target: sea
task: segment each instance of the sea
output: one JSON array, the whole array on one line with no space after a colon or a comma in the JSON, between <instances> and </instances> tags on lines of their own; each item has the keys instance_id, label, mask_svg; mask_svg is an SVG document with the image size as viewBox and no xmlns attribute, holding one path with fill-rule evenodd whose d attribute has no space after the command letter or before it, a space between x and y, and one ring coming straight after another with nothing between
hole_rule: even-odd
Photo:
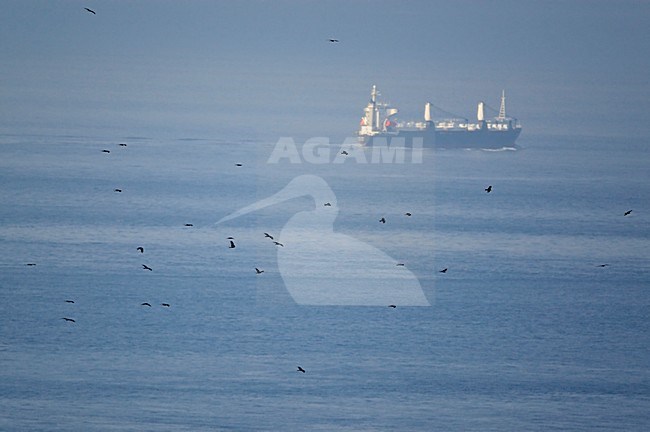
<instances>
[{"instance_id":1,"label":"sea","mask_svg":"<svg viewBox=\"0 0 650 432\"><path fill-rule=\"evenodd\" d=\"M349 146L353 157L341 157L342 141L246 137L119 135L83 132L0 133L0 431L646 431L650 422L650 148L644 138L528 133L524 127L517 150L424 150L415 159L409 149L393 149L373 159L373 149ZM370 278L394 294L391 301L323 304L295 294L313 288L348 294ZM427 304L414 305L401 295L400 276L416 283ZM331 208L336 211L326 227L311 227L309 217ZM298 236L289 236L298 214L305 216ZM297 181L296 193L269 201ZM285 254L299 240L303 254ZM319 180L315 189L304 178Z\"/></svg>"}]
</instances>

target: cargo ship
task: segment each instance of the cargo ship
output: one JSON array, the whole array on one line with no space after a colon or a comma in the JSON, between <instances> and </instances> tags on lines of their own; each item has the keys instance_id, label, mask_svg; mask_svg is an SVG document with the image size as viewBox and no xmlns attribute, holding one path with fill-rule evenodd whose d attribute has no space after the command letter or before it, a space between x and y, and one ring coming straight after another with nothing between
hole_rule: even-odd
<instances>
[{"instance_id":1,"label":"cargo ship","mask_svg":"<svg viewBox=\"0 0 650 432\"><path fill-rule=\"evenodd\" d=\"M373 85L369 102L364 111L357 134L360 143L367 145L393 145L416 146L442 148L479 148L489 149L516 148L516 140L523 129L517 119L506 115L505 98L505 91L502 92L500 108L497 115L491 118L486 118L486 103L478 102L476 122L472 122L467 119L453 116L434 118L434 106L430 103L425 104L423 121L401 121L398 117L398 110L385 103L379 102L377 87Z\"/></svg>"}]
</instances>

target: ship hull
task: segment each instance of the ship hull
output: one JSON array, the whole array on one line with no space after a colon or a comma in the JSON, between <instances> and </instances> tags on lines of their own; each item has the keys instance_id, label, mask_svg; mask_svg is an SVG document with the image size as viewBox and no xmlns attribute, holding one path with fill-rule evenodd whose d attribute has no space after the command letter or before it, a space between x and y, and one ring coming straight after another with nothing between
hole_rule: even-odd
<instances>
[{"instance_id":1,"label":"ship hull","mask_svg":"<svg viewBox=\"0 0 650 432\"><path fill-rule=\"evenodd\" d=\"M462 130L436 130L426 129L424 130L402 130L392 133L381 133L371 136L360 136L360 140L366 145L403 146L409 147L418 146L429 148L462 149L468 148L487 149L516 148L516 141L522 129L516 129L493 131L481 129L472 131Z\"/></svg>"},{"instance_id":2,"label":"ship hull","mask_svg":"<svg viewBox=\"0 0 650 432\"><path fill-rule=\"evenodd\" d=\"M435 131L435 141L434 146L441 148L474 148L497 149L503 148L516 147L516 141L522 129L511 129L500 131L479 130L473 131Z\"/></svg>"}]
</instances>

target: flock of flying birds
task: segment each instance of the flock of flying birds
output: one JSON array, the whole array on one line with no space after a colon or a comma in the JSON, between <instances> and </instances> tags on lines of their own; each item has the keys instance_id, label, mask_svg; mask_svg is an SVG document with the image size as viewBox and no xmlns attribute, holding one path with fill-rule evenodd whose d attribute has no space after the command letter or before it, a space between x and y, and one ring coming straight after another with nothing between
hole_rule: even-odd
<instances>
[{"instance_id":1,"label":"flock of flying birds","mask_svg":"<svg viewBox=\"0 0 650 432\"><path fill-rule=\"evenodd\" d=\"M285 247L282 243L278 241L270 234L265 231L264 237L270 239L277 247ZM233 237L228 237L229 249L235 249L236 245ZM65 322L76 323L75 318L65 317L61 317ZM141 264L143 270L151 272L154 270L146 264ZM493 192L493 186L489 185L483 190L488 194ZM141 245L135 249L139 254L144 254L145 250ZM152 304L146 301L141 303L141 307L151 308ZM255 271L257 275L264 274L265 270L255 267ZM170 308L172 304L164 302L159 305L165 308ZM382 216L377 222L384 224L387 223L386 218ZM306 370L298 365L296 372L306 373ZM634 211L631 209L624 212L623 216L627 217ZM444 274L448 272L448 267L438 270L439 273ZM598 267L604 268L609 266L609 263L595 265ZM64 301L69 304L75 304L74 300L68 299ZM412 212L407 212L403 215L407 217L412 217ZM115 188L113 192L121 193L123 189ZM193 223L185 223L184 227L193 227ZM106 148L101 151L108 154L112 152ZM35 266L36 263L31 262L24 265L28 266ZM387 307L395 309L398 305L391 304ZM120 143L118 147L127 147L126 143ZM400 262L395 265L399 266L404 266L405 264ZM331 203L327 202L323 206L331 206ZM236 166L241 167L242 163L235 163Z\"/></svg>"},{"instance_id":2,"label":"flock of flying birds","mask_svg":"<svg viewBox=\"0 0 650 432\"><path fill-rule=\"evenodd\" d=\"M272 241L277 247L285 247L281 242L275 240L271 234L265 232L264 236ZM228 248L231 249L237 248L234 242L235 238L231 236L227 238L229 244ZM76 323L75 318L65 317L60 318L68 323ZM141 264L143 270L151 272L154 269L146 264ZM141 303L141 306L147 308L151 308L153 305L149 302L146 301ZM145 254L145 250L143 246L137 246L136 251L141 254ZM172 307L170 303L162 302L160 306L168 308ZM264 273L265 271L256 267L255 271L257 275ZM120 188L113 188L114 193L120 193L124 191ZM106 149L102 149L101 152L106 154L110 154L112 150ZM306 371L300 366L298 366L297 372L305 373ZM64 301L69 304L75 304L74 300L68 299ZM118 146L123 148L129 146L125 143L119 143ZM185 223L184 227L193 227L193 223ZM31 262L24 265L28 266L36 266L36 263ZM243 163L236 163L235 166L242 167ZM324 205L331 205L329 202ZM391 305L392 308L397 306ZM90 10L88 11L94 13L94 12Z\"/></svg>"},{"instance_id":3,"label":"flock of flying birds","mask_svg":"<svg viewBox=\"0 0 650 432\"><path fill-rule=\"evenodd\" d=\"M268 233L264 233L265 237L270 239L277 247L283 247L283 244L275 240L273 236ZM230 250L236 248L233 237L228 237ZM493 191L493 185L489 185L483 190L488 194ZM148 271L153 271L153 269L146 264L142 264L142 269ZM76 319L66 317L61 318L67 322L75 323ZM306 370L300 366L297 366L297 372L306 373ZM265 271L256 267L255 267L256 274L260 275ZM140 306L147 307L153 307L149 302L143 302ZM329 38L328 43L339 43L338 39ZM97 13L93 10L88 8L83 8L89 13L94 15ZM624 216L628 216L634 211L630 209L624 212ZM449 269L446 267L438 271L444 275ZM144 248L140 246L136 250L143 255L144 252ZM380 217L379 222L383 224L387 222L385 217ZM161 303L161 307L171 307L170 303ZM608 267L610 264L598 264L597 267ZM115 187L114 192L121 193L122 189ZM412 213L406 212L404 215L408 217L412 217ZM120 143L119 147L127 147L126 143ZM192 223L186 223L185 227L193 227ZM66 300L66 303L74 304L74 300ZM391 304L387 306L394 309L398 306ZM35 266L35 263L27 263L26 266ZM110 150L106 149L101 151L105 153L110 153ZM404 263L397 263L397 266L404 266ZM331 203L325 203L324 206L331 206ZM241 167L242 163L237 163L236 166ZM347 154L344 149L343 154Z\"/></svg>"},{"instance_id":4,"label":"flock of flying birds","mask_svg":"<svg viewBox=\"0 0 650 432\"><path fill-rule=\"evenodd\" d=\"M61 319L67 322L76 323L75 319L68 317L62 317ZM152 268L146 264L141 264L143 270L149 271L153 271L153 268ZM141 254L144 254L145 250L143 246L139 246L135 250ZM145 301L141 303L141 306L146 307L152 307L151 303ZM164 302L159 305L170 309L171 304L166 302ZM113 191L120 194L123 190L120 188L114 188ZM109 154L112 152L108 149L104 149L100 151L103 153ZM67 299L69 300L64 301L69 304L75 304L74 300ZM119 147L127 147L127 143L118 143ZM26 263L27 266L36 266L36 263ZM183 226L190 227L194 225L190 223L187 223ZM95 13L94 12L88 9L90 12Z\"/></svg>"},{"instance_id":5,"label":"flock of flying birds","mask_svg":"<svg viewBox=\"0 0 650 432\"><path fill-rule=\"evenodd\" d=\"M234 249L236 246L233 238L229 238L230 243L229 248ZM339 39L330 38L327 42L334 44L339 43ZM62 319L68 322L74 323L77 321L72 318L64 317ZM89 8L85 7L84 10L91 14L96 15L95 11ZM142 264L143 270L152 271L154 270L145 264ZM265 271L255 267L256 274L261 274ZM140 305L146 307L151 307L150 302L144 302ZM124 190L120 188L115 188L114 193L120 193ZM284 246L283 244L274 240L274 244L280 247ZM304 373L306 372L302 367L298 366L298 371ZM144 249L141 247L136 248L140 253L144 253ZM166 303L161 303L161 306L166 307L170 307L170 304ZM265 232L265 237L270 237L272 241L274 238ZM105 153L110 153L110 150L105 149L101 151ZM35 263L27 263L28 266L35 266ZM191 227L194 225L187 223L189 224L185 224L186 227ZM236 166L240 167L243 165L237 162ZM71 300L67 300L68 303L75 303ZM125 146L127 145L121 142L120 146ZM395 307L393 304L391 307Z\"/></svg>"},{"instance_id":6,"label":"flock of flying birds","mask_svg":"<svg viewBox=\"0 0 650 432\"><path fill-rule=\"evenodd\" d=\"M278 247L284 247L284 244L276 240L273 235L267 232L264 232L264 238L268 239ZM227 238L229 250L237 248L234 237L231 236ZM152 272L154 269L146 264L141 264L142 270ZM142 246L137 246L136 251L140 254L144 254L146 249ZM151 308L152 304L147 301L140 303L141 307ZM67 322L76 323L75 318L65 317L60 318ZM265 270L255 267L255 271L257 275L265 274ZM170 308L172 304L163 302L159 305L163 307ZM306 371L303 367L298 366L296 372L306 373ZM101 153L110 154L111 150L102 148ZM383 224L387 222L385 217L382 216L378 221ZM116 193L120 193L124 190L120 188L115 188L112 190ZM122 148L128 147L126 143L119 143L118 146ZM443 274L448 271L448 268L444 268L438 271ZM403 215L407 217L412 217L412 212L407 212ZM71 304L75 304L74 300L69 299L64 302ZM184 227L193 227L193 223L185 223ZM393 309L397 307L394 303L387 306ZM27 266L35 266L37 263L26 263ZM331 202L325 202L323 206L331 206ZM486 189L486 192L491 192L492 187L490 186ZM240 167L244 165L241 163L236 163L235 166ZM397 263L396 266L404 266L404 263Z\"/></svg>"},{"instance_id":7,"label":"flock of flying birds","mask_svg":"<svg viewBox=\"0 0 650 432\"><path fill-rule=\"evenodd\" d=\"M264 236L272 241L277 247L285 247L281 242L275 240L271 234L264 232ZM228 237L229 244L228 248L231 249L237 248L234 242L234 237ZM493 185L489 185L483 190L488 194L493 191ZM76 323L75 319L67 317L63 317L62 319L67 322ZM143 270L150 271L154 269L145 264L141 264ZM255 267L255 271L257 275L263 274L265 270ZM144 254L144 248L140 246L135 249L141 254ZM152 307L151 303L147 302L143 302L140 306L147 307ZM448 270L448 266L439 270L439 273L445 274ZM634 211L631 209L624 212L623 216L628 216ZM387 222L385 217L382 216L378 221L383 224ZM606 263L604 264L598 264L597 267L605 268L610 265ZM163 302L160 305L168 308L172 306L168 303ZM403 215L407 217L412 217L412 212L407 212ZM123 189L115 188L113 192L121 193ZM193 223L185 223L184 227L193 227ZM37 264L32 262L24 264L27 266L34 266ZM305 370L299 366L297 371L305 373ZM388 308L396 308L396 304L389 304ZM119 147L127 147L126 143L120 143ZM103 149L102 153L110 153L109 149ZM74 304L74 300L66 300L66 303ZM405 264L400 262L395 265L399 266L404 266ZM238 168L244 165L240 163L235 164ZM331 203L327 202L323 206L331 206Z\"/></svg>"}]
</instances>

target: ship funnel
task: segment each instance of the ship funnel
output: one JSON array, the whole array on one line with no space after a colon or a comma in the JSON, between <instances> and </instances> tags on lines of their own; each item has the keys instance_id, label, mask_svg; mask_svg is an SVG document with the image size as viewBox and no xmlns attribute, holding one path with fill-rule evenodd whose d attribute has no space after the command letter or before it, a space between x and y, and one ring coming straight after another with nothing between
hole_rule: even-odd
<instances>
[{"instance_id":1,"label":"ship funnel","mask_svg":"<svg viewBox=\"0 0 650 432\"><path fill-rule=\"evenodd\" d=\"M477 116L477 120L480 122L484 121L484 102L480 102L478 103Z\"/></svg>"},{"instance_id":2,"label":"ship funnel","mask_svg":"<svg viewBox=\"0 0 650 432\"><path fill-rule=\"evenodd\" d=\"M432 121L431 114L431 103L426 103L425 106L424 119L427 123L428 122Z\"/></svg>"}]
</instances>

